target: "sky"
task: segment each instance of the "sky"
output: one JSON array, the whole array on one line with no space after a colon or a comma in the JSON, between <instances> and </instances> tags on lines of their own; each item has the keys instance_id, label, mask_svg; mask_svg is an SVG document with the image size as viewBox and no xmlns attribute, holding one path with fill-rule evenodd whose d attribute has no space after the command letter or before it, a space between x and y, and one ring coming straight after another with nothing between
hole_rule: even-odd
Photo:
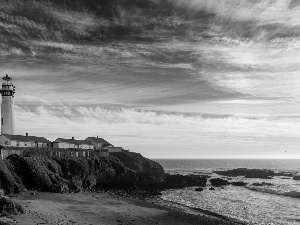
<instances>
[{"instance_id":1,"label":"sky","mask_svg":"<svg viewBox=\"0 0 300 225\"><path fill-rule=\"evenodd\" d=\"M132 29L139 28L138 32L133 32L102 40L106 30L113 31L112 22L87 11L83 12L60 8L54 4L47 5L47 15L64 25L63 30L54 31L37 20L33 20L30 16L18 14L17 6L3 4L0 8L0 70L2 75L10 74L16 87L15 101L16 121L16 133L42 136L54 141L57 137L84 139L90 136L100 136L116 146L121 146L150 158L300 158L300 2L296 0L174 0L168 2L174 7L174 13L168 14L162 10L159 17L144 13L141 9L119 9L118 25ZM78 40L68 38L66 33L71 32L83 38ZM160 0L152 1L158 8L163 6Z\"/></svg>"}]
</instances>

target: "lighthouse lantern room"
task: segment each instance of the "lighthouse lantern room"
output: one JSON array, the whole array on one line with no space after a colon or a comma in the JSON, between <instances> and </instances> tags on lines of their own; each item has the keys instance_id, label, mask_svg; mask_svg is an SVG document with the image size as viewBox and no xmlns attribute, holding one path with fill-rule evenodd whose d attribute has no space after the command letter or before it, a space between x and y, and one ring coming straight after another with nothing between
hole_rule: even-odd
<instances>
[{"instance_id":1,"label":"lighthouse lantern room","mask_svg":"<svg viewBox=\"0 0 300 225\"><path fill-rule=\"evenodd\" d=\"M1 115L1 134L9 134L14 135L15 133L15 128L14 107L14 101L15 87L12 83L12 79L6 74L7 75L1 79L3 79L2 88L0 92L2 96Z\"/></svg>"}]
</instances>

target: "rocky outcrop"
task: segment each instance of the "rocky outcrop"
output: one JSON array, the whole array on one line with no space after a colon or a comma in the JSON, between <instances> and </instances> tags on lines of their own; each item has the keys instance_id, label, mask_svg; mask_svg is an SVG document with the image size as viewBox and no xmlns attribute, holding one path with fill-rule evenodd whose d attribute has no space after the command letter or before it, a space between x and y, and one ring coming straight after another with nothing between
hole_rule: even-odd
<instances>
[{"instance_id":1,"label":"rocky outcrop","mask_svg":"<svg viewBox=\"0 0 300 225\"><path fill-rule=\"evenodd\" d=\"M263 182L259 183L253 183L252 186L274 186L274 184L270 183Z\"/></svg>"},{"instance_id":2,"label":"rocky outcrop","mask_svg":"<svg viewBox=\"0 0 300 225\"><path fill-rule=\"evenodd\" d=\"M0 216L4 216L13 215L21 214L25 213L25 212L24 208L20 205L14 202L9 198L5 196L1 196L0 199Z\"/></svg>"},{"instance_id":3,"label":"rocky outcrop","mask_svg":"<svg viewBox=\"0 0 300 225\"><path fill-rule=\"evenodd\" d=\"M300 180L300 173L296 174L294 177L293 175L293 180Z\"/></svg>"},{"instance_id":4,"label":"rocky outcrop","mask_svg":"<svg viewBox=\"0 0 300 225\"><path fill-rule=\"evenodd\" d=\"M133 162L131 166L132 170L126 166L117 157L87 159L83 158L57 158L25 157L14 155L10 156L4 160L0 160L0 185L6 194L12 194L19 193L25 190L31 190L50 191L59 193L76 192L86 189L90 190L97 189L121 189L144 188L150 188L161 182L164 174L162 167L158 164L142 157L141 155L129 153L124 157L131 157Z\"/></svg>"},{"instance_id":5,"label":"rocky outcrop","mask_svg":"<svg viewBox=\"0 0 300 225\"><path fill-rule=\"evenodd\" d=\"M254 178L271 179L275 176L280 176L293 177L293 173L289 172L275 172L271 170L259 169L254 169L240 168L236 168L238 169L234 169L225 171L214 171L215 174L231 177L243 176L246 178Z\"/></svg>"},{"instance_id":6,"label":"rocky outcrop","mask_svg":"<svg viewBox=\"0 0 300 225\"><path fill-rule=\"evenodd\" d=\"M204 189L200 187L199 188L195 188L195 191L200 192L202 192Z\"/></svg>"},{"instance_id":7,"label":"rocky outcrop","mask_svg":"<svg viewBox=\"0 0 300 225\"><path fill-rule=\"evenodd\" d=\"M175 175L171 175L166 173L165 175L164 182L160 183L158 187L162 189L174 189L187 187L198 186L202 187L206 186L207 179L205 176L199 175L185 175L187 176L177 174Z\"/></svg>"},{"instance_id":8,"label":"rocky outcrop","mask_svg":"<svg viewBox=\"0 0 300 225\"><path fill-rule=\"evenodd\" d=\"M162 166L158 163L154 161L144 157L139 153L129 152L116 152L114 153L110 153L111 156L117 159L121 162L128 168L135 172L137 175L135 186L146 189L156 189L161 182L163 182L164 176L164 170Z\"/></svg>"},{"instance_id":9,"label":"rocky outcrop","mask_svg":"<svg viewBox=\"0 0 300 225\"><path fill-rule=\"evenodd\" d=\"M116 158L117 158L128 168L135 171L139 171L150 174L152 175L156 182L160 182L163 180L164 174L164 170L162 166L158 163L154 161L144 157L139 153L129 152L117 152L113 153L113 151L110 155Z\"/></svg>"},{"instance_id":10,"label":"rocky outcrop","mask_svg":"<svg viewBox=\"0 0 300 225\"><path fill-rule=\"evenodd\" d=\"M219 178L213 178L209 180L212 186L221 187L219 186L229 185L230 183L229 181Z\"/></svg>"},{"instance_id":11,"label":"rocky outcrop","mask_svg":"<svg viewBox=\"0 0 300 225\"><path fill-rule=\"evenodd\" d=\"M234 186L245 186L248 184L242 181L236 181L234 182L229 183Z\"/></svg>"},{"instance_id":12,"label":"rocky outcrop","mask_svg":"<svg viewBox=\"0 0 300 225\"><path fill-rule=\"evenodd\" d=\"M11 155L4 160L0 160L0 185L6 194L14 194L22 192L25 190L31 190L48 191L57 193L78 192L82 190L123 189L121 190L150 189L154 190L163 189L174 189L194 186L198 187L202 187L206 186L207 178L203 175L175 175L165 174L163 168L159 164L136 153L124 152L112 153L109 158L78 158L74 157L68 158L59 158L55 157L51 158L41 157L26 157L15 155Z\"/></svg>"}]
</instances>

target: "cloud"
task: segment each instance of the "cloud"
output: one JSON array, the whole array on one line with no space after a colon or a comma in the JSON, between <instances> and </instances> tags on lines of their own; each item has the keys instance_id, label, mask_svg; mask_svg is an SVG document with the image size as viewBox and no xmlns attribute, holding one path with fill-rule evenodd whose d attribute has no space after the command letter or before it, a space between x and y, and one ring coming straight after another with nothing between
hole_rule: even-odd
<instances>
[{"instance_id":1,"label":"cloud","mask_svg":"<svg viewBox=\"0 0 300 225\"><path fill-rule=\"evenodd\" d=\"M52 140L61 137L69 138L74 137L79 139L91 136L99 136L105 138L116 146L121 146L132 151L139 152L148 157L157 158L182 158L247 157L289 157L290 155L282 155L285 150L292 153L293 157L300 157L296 151L300 146L299 138L300 122L300 117L285 117L277 118L266 115L257 117L243 115L237 116L223 116L171 113L143 110L120 108L100 107L45 106L41 107L17 107L16 112L17 134L31 133L31 135L44 136Z\"/></svg>"},{"instance_id":2,"label":"cloud","mask_svg":"<svg viewBox=\"0 0 300 225\"><path fill-rule=\"evenodd\" d=\"M223 18L231 18L235 20L245 21L249 21L249 20L265 22L278 23L286 23L292 26L299 25L300 23L300 17L298 13L297 13L300 7L299 4L295 4L290 0L276 0L272 1L268 0L255 1L241 0L217 0L213 1L207 0L174 0L176 1L171 1L179 7L188 7L189 9L204 10L207 12L212 12L219 16Z\"/></svg>"},{"instance_id":3,"label":"cloud","mask_svg":"<svg viewBox=\"0 0 300 225\"><path fill-rule=\"evenodd\" d=\"M200 115L194 115L179 113L171 113L143 110L123 108L85 107L59 106L45 106L41 107L17 107L17 114L18 122L24 125L19 127L47 127L47 130L51 130L68 129L66 124L70 125L69 132L73 133L72 126L81 127L80 131L82 135L95 133L107 129L111 132L112 130L120 135L129 134L136 136L148 136L150 138L173 141L179 137L183 138L188 142L189 139L195 141L197 137L203 136L223 140L240 141L252 139L253 143L257 143L264 142L263 139L256 139L263 137L267 139L270 137L289 137L299 138L300 122L300 118L294 118L285 117L281 118L264 116L264 117L231 116L217 117L203 117ZM32 122L32 126L25 126L23 121ZM34 125L35 120L40 121Z\"/></svg>"},{"instance_id":4,"label":"cloud","mask_svg":"<svg viewBox=\"0 0 300 225\"><path fill-rule=\"evenodd\" d=\"M155 0L156 8L151 10L147 7L120 7L120 18L108 19L87 11L75 11L52 4L47 8L39 3L30 3L34 8L0 8L0 55L1 70L11 75L17 87L16 97L18 130L22 133L27 132L52 138L73 136L81 138L92 135L102 135L112 139L118 145L126 145L135 149L141 148L150 153L161 145L168 154L174 150L179 155L188 149L205 154L221 153L221 148L237 155L240 148L251 149L293 149L299 146L299 64L299 4L288 0L263 0L259 1L239 0L178 0L170 1L169 8L162 8L162 1ZM35 15L40 15L45 20L37 20ZM177 7L174 11L171 5Z\"/></svg>"},{"instance_id":5,"label":"cloud","mask_svg":"<svg viewBox=\"0 0 300 225\"><path fill-rule=\"evenodd\" d=\"M210 29L210 33L218 36L222 35L234 38L252 39L252 40L260 42L267 42L271 40L278 39L285 42L291 37L297 38L299 42L300 26L300 18L299 14L300 8L299 4L293 4L293 1L289 0L276 0L272 1L268 0L255 1L241 0L217 0L213 1L207 0L177 0L168 2L175 4L179 8L184 8L204 14L203 12L212 13L216 16L209 21Z\"/></svg>"}]
</instances>

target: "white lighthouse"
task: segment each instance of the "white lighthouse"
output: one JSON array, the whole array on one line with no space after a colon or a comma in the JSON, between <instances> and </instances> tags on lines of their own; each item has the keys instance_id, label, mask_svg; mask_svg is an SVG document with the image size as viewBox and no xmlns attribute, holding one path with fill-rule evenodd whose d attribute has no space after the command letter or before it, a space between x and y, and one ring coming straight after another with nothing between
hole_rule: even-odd
<instances>
[{"instance_id":1,"label":"white lighthouse","mask_svg":"<svg viewBox=\"0 0 300 225\"><path fill-rule=\"evenodd\" d=\"M2 78L3 80L2 86L2 90L0 92L2 96L1 117L1 134L7 134L14 135L15 133L15 127L14 106L14 101L15 87L12 83L11 80L12 80L6 73L6 76Z\"/></svg>"}]
</instances>

